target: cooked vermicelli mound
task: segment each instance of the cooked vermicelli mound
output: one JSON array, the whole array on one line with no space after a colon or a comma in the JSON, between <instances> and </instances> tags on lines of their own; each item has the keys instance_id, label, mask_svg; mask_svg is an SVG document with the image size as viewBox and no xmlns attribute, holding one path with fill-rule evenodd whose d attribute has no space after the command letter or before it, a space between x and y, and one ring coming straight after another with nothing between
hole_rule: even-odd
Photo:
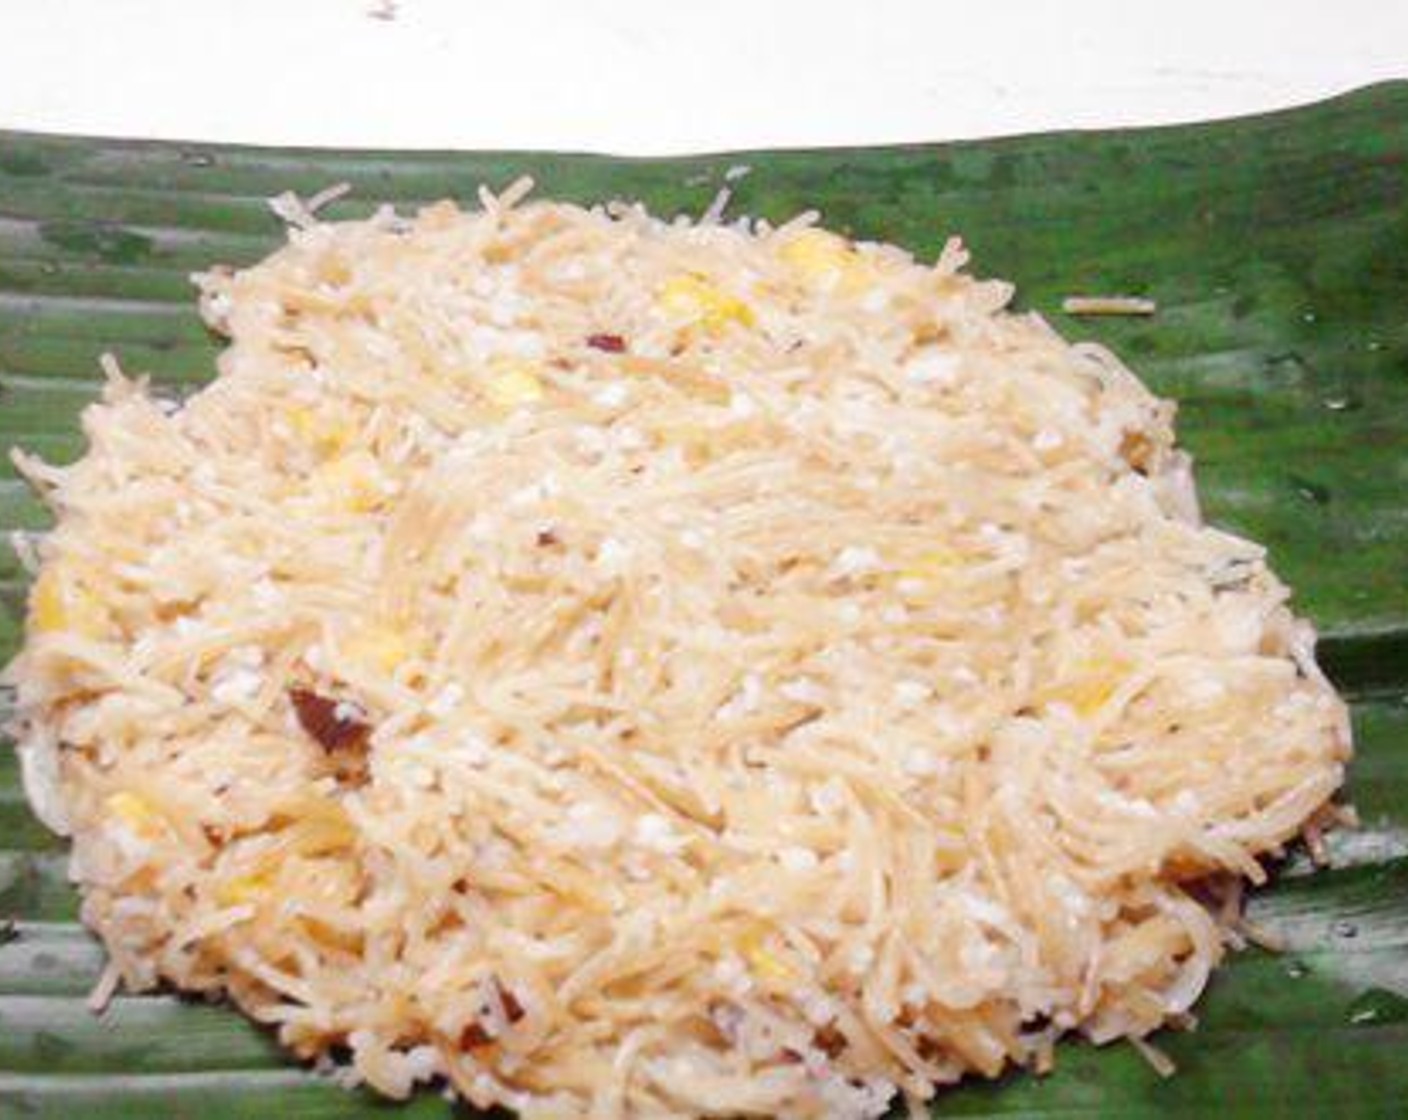
<instances>
[{"instance_id":1,"label":"cooked vermicelli mound","mask_svg":"<svg viewBox=\"0 0 1408 1120\"><path fill-rule=\"evenodd\" d=\"M199 277L205 318L231 341L212 384L178 404L111 369L104 399L85 413L88 454L65 469L20 459L58 518L38 552L25 649L11 667L28 790L47 822L73 835L73 873L123 986L225 992L294 1051L397 1097L440 1077L476 1105L503 1104L530 1116L872 1116L968 1074L1048 1064L1058 1035L1137 1039L1186 1016L1235 931L1234 885L1265 878L1259 859L1326 819L1350 749L1344 707L1313 663L1312 638L1256 545L1200 524L1186 457L1173 448L1172 413L1102 348L1068 344L1035 316L1004 311L1010 287L969 278L956 240L931 267L892 246L853 243L811 224L659 222L637 207L520 203L518 188L468 214L450 204L332 225L298 213L287 246L254 267Z\"/></svg>"}]
</instances>

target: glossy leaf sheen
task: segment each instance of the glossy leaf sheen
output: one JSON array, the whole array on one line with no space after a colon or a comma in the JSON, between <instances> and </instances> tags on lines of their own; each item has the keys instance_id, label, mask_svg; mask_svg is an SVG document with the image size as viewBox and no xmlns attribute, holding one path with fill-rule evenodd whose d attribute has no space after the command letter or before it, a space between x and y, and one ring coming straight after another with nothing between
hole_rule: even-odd
<instances>
[{"instance_id":1,"label":"glossy leaf sheen","mask_svg":"<svg viewBox=\"0 0 1408 1120\"><path fill-rule=\"evenodd\" d=\"M1067 334L1109 343L1158 391L1180 401L1180 439L1196 454L1205 509L1214 522L1262 541L1323 635L1322 659L1353 699L1359 751L1350 786L1366 828L1330 838L1336 869L1312 875L1297 852L1251 906L1254 919L1286 940L1286 953L1243 952L1215 977L1194 1032L1159 1036L1180 1072L1162 1082L1129 1046L1063 1045L1055 1074L1041 1079L1019 1072L941 1093L936 1115L1052 1117L1400 1115L1408 1096L1408 675L1408 85L1396 82L1292 112L1207 125L898 148L741 154L653 160L546 154L339 153L0 135L0 438L63 461L82 449L76 413L96 392L96 355L105 347L173 393L209 378L216 346L197 318L187 274L215 263L251 263L278 244L281 232L262 200L285 188L307 193L345 179L355 190L330 216L358 216L383 199L407 206L533 173L544 194L583 201L638 196L658 212L702 211L733 165L748 165L731 209L781 219L815 206L828 224L860 237L893 241L931 259L953 231L972 246L979 273L1016 279L1020 305L1044 312ZM0 918L18 918L17 936L0 942L0 1116L445 1117L450 1108L430 1092L399 1108L335 1088L285 1060L267 1034L230 1010L172 997L120 997L100 1020L83 1007L103 955L76 921L77 899L65 880L63 848L28 815L12 753L0 750ZM1160 307L1152 319L1070 321L1058 308L1069 294L1149 295ZM26 579L9 554L0 559L0 656L14 650ZM0 468L0 528L42 528L46 518L6 466Z\"/></svg>"}]
</instances>

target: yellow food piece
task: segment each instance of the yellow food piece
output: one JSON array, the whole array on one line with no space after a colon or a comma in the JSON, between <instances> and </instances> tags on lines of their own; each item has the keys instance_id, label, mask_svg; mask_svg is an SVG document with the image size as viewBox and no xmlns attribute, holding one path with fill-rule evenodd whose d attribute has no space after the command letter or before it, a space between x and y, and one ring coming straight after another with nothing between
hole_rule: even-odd
<instances>
[{"instance_id":1,"label":"yellow food piece","mask_svg":"<svg viewBox=\"0 0 1408 1120\"><path fill-rule=\"evenodd\" d=\"M786 242L779 251L779 256L792 270L810 280L824 280L834 276L842 276L857 266L857 254L843 238L819 229L808 229Z\"/></svg>"},{"instance_id":2,"label":"yellow food piece","mask_svg":"<svg viewBox=\"0 0 1408 1120\"><path fill-rule=\"evenodd\" d=\"M898 574L899 578L930 581L944 578L948 572L962 564L963 558L957 551L941 546L935 546L912 556Z\"/></svg>"},{"instance_id":3,"label":"yellow food piece","mask_svg":"<svg viewBox=\"0 0 1408 1120\"><path fill-rule=\"evenodd\" d=\"M317 451L326 456L336 455L345 449L353 440L356 431L350 424L321 415L310 408L296 407L288 411L287 418L289 424L298 436L315 447Z\"/></svg>"},{"instance_id":4,"label":"yellow food piece","mask_svg":"<svg viewBox=\"0 0 1408 1120\"><path fill-rule=\"evenodd\" d=\"M963 565L963 557L957 552L943 546L934 546L905 559L904 566L897 571L895 577L896 585L901 594L909 598L920 598L934 591L945 583L956 569Z\"/></svg>"},{"instance_id":5,"label":"yellow food piece","mask_svg":"<svg viewBox=\"0 0 1408 1120\"><path fill-rule=\"evenodd\" d=\"M354 452L328 462L316 474L316 487L330 504L351 513L369 512L381 506L385 499L379 472L374 459L367 452Z\"/></svg>"},{"instance_id":6,"label":"yellow food piece","mask_svg":"<svg viewBox=\"0 0 1408 1120\"><path fill-rule=\"evenodd\" d=\"M31 590L29 604L29 625L35 631L41 633L65 630L91 637L98 636L108 628L108 614L95 595L58 567L50 566L43 570Z\"/></svg>"},{"instance_id":7,"label":"yellow food piece","mask_svg":"<svg viewBox=\"0 0 1408 1120\"><path fill-rule=\"evenodd\" d=\"M759 928L749 932L742 937L739 944L740 951L754 973L764 980L784 984L798 980L798 974L785 962L766 948L763 943L766 936L766 929Z\"/></svg>"},{"instance_id":8,"label":"yellow food piece","mask_svg":"<svg viewBox=\"0 0 1408 1120\"><path fill-rule=\"evenodd\" d=\"M747 958L754 971L764 979L784 983L792 982L797 978L795 972L781 960L765 949L757 948L748 953Z\"/></svg>"},{"instance_id":9,"label":"yellow food piece","mask_svg":"<svg viewBox=\"0 0 1408 1120\"><path fill-rule=\"evenodd\" d=\"M282 824L274 848L262 857L261 872L266 873L279 860L292 856L311 858L342 850L354 845L358 835L357 828L342 806L336 802L320 796L299 796L280 805L277 816Z\"/></svg>"},{"instance_id":10,"label":"yellow food piece","mask_svg":"<svg viewBox=\"0 0 1408 1120\"><path fill-rule=\"evenodd\" d=\"M852 252L849 247L841 238L821 230L807 229L789 241L779 250L779 256L790 266L797 271L811 277L818 277L843 270L849 263Z\"/></svg>"},{"instance_id":11,"label":"yellow food piece","mask_svg":"<svg viewBox=\"0 0 1408 1120\"><path fill-rule=\"evenodd\" d=\"M267 894L272 885L271 875L262 872L232 877L219 884L214 892L217 902L224 906L233 906L257 902Z\"/></svg>"},{"instance_id":12,"label":"yellow food piece","mask_svg":"<svg viewBox=\"0 0 1408 1120\"><path fill-rule=\"evenodd\" d=\"M350 820L344 817L340 820L328 818L303 821L287 831L289 849L297 855L310 858L340 851L352 846L357 838L357 830Z\"/></svg>"},{"instance_id":13,"label":"yellow food piece","mask_svg":"<svg viewBox=\"0 0 1408 1120\"><path fill-rule=\"evenodd\" d=\"M658 295L658 306L670 316L701 323L711 330L721 330L733 321L747 327L753 325L755 317L750 307L735 296L720 289L697 275L682 274L666 281Z\"/></svg>"},{"instance_id":14,"label":"yellow food piece","mask_svg":"<svg viewBox=\"0 0 1408 1120\"><path fill-rule=\"evenodd\" d=\"M874 271L868 261L858 253L846 239L820 229L808 229L789 240L778 250L778 255L789 268L803 280L821 287L836 286L846 292L854 292L871 285L875 281Z\"/></svg>"},{"instance_id":15,"label":"yellow food piece","mask_svg":"<svg viewBox=\"0 0 1408 1120\"><path fill-rule=\"evenodd\" d=\"M131 830L139 835L150 836L160 832L165 823L165 819L159 811L143 798L133 792L124 790L109 795L104 802L104 806L110 814L116 817Z\"/></svg>"},{"instance_id":16,"label":"yellow food piece","mask_svg":"<svg viewBox=\"0 0 1408 1120\"><path fill-rule=\"evenodd\" d=\"M315 441L317 434L317 424L316 417L312 410L307 408L299 407L290 409L286 416L290 426L296 434L310 441Z\"/></svg>"},{"instance_id":17,"label":"yellow food piece","mask_svg":"<svg viewBox=\"0 0 1408 1120\"><path fill-rule=\"evenodd\" d=\"M309 937L326 948L348 953L357 953L361 951L363 940L360 934L341 930L317 918L304 915L297 919L300 926Z\"/></svg>"},{"instance_id":18,"label":"yellow food piece","mask_svg":"<svg viewBox=\"0 0 1408 1120\"><path fill-rule=\"evenodd\" d=\"M1048 692L1044 698L1048 702L1058 702L1067 704L1081 716L1087 718L1095 714L1104 707L1118 687L1127 669L1123 664L1099 657L1087 659L1079 663L1072 679Z\"/></svg>"},{"instance_id":19,"label":"yellow food piece","mask_svg":"<svg viewBox=\"0 0 1408 1120\"><path fill-rule=\"evenodd\" d=\"M344 644L345 652L355 660L390 675L408 659L413 651L410 643L401 632L385 626L374 626L351 635Z\"/></svg>"},{"instance_id":20,"label":"yellow food piece","mask_svg":"<svg viewBox=\"0 0 1408 1120\"><path fill-rule=\"evenodd\" d=\"M512 366L488 380L485 390L487 398L496 407L505 410L510 410L542 400L545 390L541 381L528 365L524 364Z\"/></svg>"}]
</instances>

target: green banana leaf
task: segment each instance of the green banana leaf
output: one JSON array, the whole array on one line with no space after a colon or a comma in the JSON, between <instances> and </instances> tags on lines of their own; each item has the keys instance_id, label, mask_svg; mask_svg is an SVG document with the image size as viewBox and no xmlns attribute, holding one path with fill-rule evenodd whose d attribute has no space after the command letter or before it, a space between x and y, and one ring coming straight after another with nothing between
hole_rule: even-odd
<instances>
[{"instance_id":1,"label":"green banana leaf","mask_svg":"<svg viewBox=\"0 0 1408 1120\"><path fill-rule=\"evenodd\" d=\"M1254 920L1286 941L1285 953L1241 952L1214 979L1194 1031L1160 1036L1180 1072L1163 1081L1128 1046L1063 1045L1055 1073L968 1083L939 1095L935 1114L1026 1117L1408 1116L1408 83L1390 83L1289 112L1205 125L895 148L777 152L640 160L581 155L325 152L0 134L0 445L18 444L62 461L81 449L77 412L96 393L96 355L108 348L170 393L188 392L210 376L216 345L196 317L187 273L217 263L253 262L282 238L263 200L286 188L306 194L341 180L355 189L330 215L360 216L382 199L406 207L532 173L545 194L581 200L639 196L659 212L702 211L735 165L746 165L732 209L778 219L817 206L832 226L934 256L951 231L966 237L981 273L1016 279L1022 304L1045 312L1064 332L1113 345L1156 390L1179 400L1182 441L1196 454L1206 510L1213 521L1263 542L1322 634L1322 660L1353 702L1359 749L1349 791L1365 827L1332 837L1333 869L1312 875L1304 855L1293 855L1250 904ZM83 1006L103 958L76 920L76 896L65 880L63 847L28 815L12 752L0 749L0 919L0 1054L0 1116L206 1117L447 1116L451 1106L429 1092L400 1107L336 1088L284 1059L269 1036L229 1009L165 996L119 997L100 1019ZM1059 312L1062 296L1077 294L1146 294L1160 307L1152 319L1073 321ZM0 660L18 642L25 578L11 555L0 558ZM0 468L0 528L42 528L45 517L7 466Z\"/></svg>"}]
</instances>

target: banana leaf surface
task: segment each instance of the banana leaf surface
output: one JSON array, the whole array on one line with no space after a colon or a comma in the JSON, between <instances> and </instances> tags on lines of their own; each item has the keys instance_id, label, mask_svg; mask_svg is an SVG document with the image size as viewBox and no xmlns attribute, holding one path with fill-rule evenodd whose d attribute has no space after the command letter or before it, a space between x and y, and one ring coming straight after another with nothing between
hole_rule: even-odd
<instances>
[{"instance_id":1,"label":"banana leaf surface","mask_svg":"<svg viewBox=\"0 0 1408 1120\"><path fill-rule=\"evenodd\" d=\"M1408 83L1389 83L1289 112L1202 125L871 149L755 152L658 160L538 153L420 153L267 149L0 133L0 447L15 444L65 462L83 447L78 412L98 391L97 355L107 348L171 393L190 392L211 376L217 344L197 319L188 273L218 263L250 263L278 245L283 233L264 200L287 188L306 195L341 180L354 189L328 216L362 216L381 200L404 208L532 173L544 194L584 201L639 197L658 212L702 211L734 167L746 166L730 209L780 220L808 207L853 236L894 241L932 259L953 231L969 242L979 273L1015 279L1019 305L1043 311L1063 332L1112 345L1155 390L1179 401L1181 441L1195 454L1205 510L1212 522L1261 541L1322 635L1321 660L1352 701L1358 747L1349 790L1364 828L1331 836L1332 868L1313 874L1304 854L1292 853L1250 904L1252 919L1286 943L1283 953L1239 952L1211 983L1195 1030L1158 1037L1179 1071L1164 1081L1130 1047L1063 1044L1050 1077L1014 1074L941 1092L935 1115L1017 1117L1408 1116ZM37 824L24 805L13 751L0 749L0 1117L441 1117L453 1109L432 1092L395 1106L332 1086L282 1057L270 1037L231 1009L165 996L119 996L100 1019L84 1007L103 956L79 924L62 843ZM1149 319L1073 321L1059 311L1065 294L1151 296L1159 312ZM0 560L0 661L14 652L23 619L26 576L8 548ZM0 467L0 529L42 530L46 516L7 465Z\"/></svg>"}]
</instances>

